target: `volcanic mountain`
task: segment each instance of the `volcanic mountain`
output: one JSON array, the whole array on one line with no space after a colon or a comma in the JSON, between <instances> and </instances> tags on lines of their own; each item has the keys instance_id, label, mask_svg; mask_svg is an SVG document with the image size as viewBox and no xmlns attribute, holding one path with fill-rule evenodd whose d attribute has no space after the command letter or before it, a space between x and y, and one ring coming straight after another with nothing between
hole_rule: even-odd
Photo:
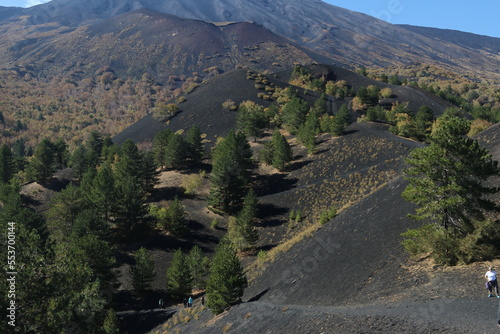
<instances>
[{"instance_id":1,"label":"volcanic mountain","mask_svg":"<svg viewBox=\"0 0 500 334\"><path fill-rule=\"evenodd\" d=\"M184 19L173 15L163 14L143 8L89 24L74 28L62 27L47 23L41 26L26 25L10 32L11 42L3 43L5 62L14 59L31 63L43 64L45 71L53 74L63 74L69 70L84 73L88 72L92 73L101 67L108 67L118 74L140 76L146 72L154 74L161 79L169 75L190 75L195 71L216 72L234 69L238 66L250 66L260 70L293 66L294 62L309 63L313 61L309 55L289 41L254 23L246 22L212 24L207 22L190 19Z\"/></svg>"},{"instance_id":2,"label":"volcanic mountain","mask_svg":"<svg viewBox=\"0 0 500 334\"><path fill-rule=\"evenodd\" d=\"M48 3L23 10L20 15L19 10L2 10L3 26L4 31L9 31L6 27L22 21L25 26L34 25L50 25L55 30L57 26L76 27L106 19L141 8L188 18L212 22L232 22L253 21L278 34L284 36L294 42L345 64L372 66L384 66L417 62L433 63L452 68L456 71L472 72L488 78L500 79L500 61L496 52L500 43L500 39L492 38L487 42L493 45L485 50L479 41L484 37L471 34L463 35L458 39L447 34L438 34L407 27L394 25L372 17L327 4L317 0L261 0L257 1L241 0L172 0L166 1L144 0L126 0L114 1L92 0L54 0Z\"/></svg>"}]
</instances>

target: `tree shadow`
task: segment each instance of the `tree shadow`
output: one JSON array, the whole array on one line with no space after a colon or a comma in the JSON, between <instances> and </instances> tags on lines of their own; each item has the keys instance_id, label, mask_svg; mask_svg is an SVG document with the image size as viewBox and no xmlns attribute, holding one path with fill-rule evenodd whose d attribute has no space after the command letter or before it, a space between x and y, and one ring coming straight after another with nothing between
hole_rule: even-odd
<instances>
[{"instance_id":1,"label":"tree shadow","mask_svg":"<svg viewBox=\"0 0 500 334\"><path fill-rule=\"evenodd\" d=\"M180 199L184 197L184 188L180 187L161 187L163 188L158 188L154 190L149 198L150 203L151 202L158 202L162 200L173 200L177 195Z\"/></svg>"},{"instance_id":2,"label":"tree shadow","mask_svg":"<svg viewBox=\"0 0 500 334\"><path fill-rule=\"evenodd\" d=\"M297 185L298 179L296 178L287 178L287 174L274 174L270 175L260 175L255 178L255 186L254 188L257 196L264 196L273 194L289 190L293 188L296 183Z\"/></svg>"},{"instance_id":3,"label":"tree shadow","mask_svg":"<svg viewBox=\"0 0 500 334\"><path fill-rule=\"evenodd\" d=\"M263 219L262 223L258 226L265 227L274 227L283 225L285 222L282 218L278 218L288 213L289 209L285 207L279 207L271 203L263 203L265 204L260 204L259 209L259 217ZM278 217L276 218L270 218L272 217Z\"/></svg>"},{"instance_id":4,"label":"tree shadow","mask_svg":"<svg viewBox=\"0 0 500 334\"><path fill-rule=\"evenodd\" d=\"M267 291L268 293L270 289L268 288L264 290L258 294L251 298L246 301L249 302L255 302L259 300L266 294L267 294Z\"/></svg>"},{"instance_id":5,"label":"tree shadow","mask_svg":"<svg viewBox=\"0 0 500 334\"><path fill-rule=\"evenodd\" d=\"M290 171L295 171L304 167L312 163L312 160L306 160L302 161L298 161L293 163L288 166L287 170Z\"/></svg>"}]
</instances>

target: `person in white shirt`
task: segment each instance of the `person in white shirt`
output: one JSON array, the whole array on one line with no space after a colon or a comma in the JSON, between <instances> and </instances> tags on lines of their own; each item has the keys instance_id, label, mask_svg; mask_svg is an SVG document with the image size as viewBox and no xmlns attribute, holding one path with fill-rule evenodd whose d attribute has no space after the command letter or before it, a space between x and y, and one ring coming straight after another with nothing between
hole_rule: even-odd
<instances>
[{"instance_id":1,"label":"person in white shirt","mask_svg":"<svg viewBox=\"0 0 500 334\"><path fill-rule=\"evenodd\" d=\"M489 292L488 298L489 297L493 297L492 293L494 287L498 299L500 297L496 272L492 267L489 267L487 273L486 271L485 278L487 279L486 286Z\"/></svg>"}]
</instances>

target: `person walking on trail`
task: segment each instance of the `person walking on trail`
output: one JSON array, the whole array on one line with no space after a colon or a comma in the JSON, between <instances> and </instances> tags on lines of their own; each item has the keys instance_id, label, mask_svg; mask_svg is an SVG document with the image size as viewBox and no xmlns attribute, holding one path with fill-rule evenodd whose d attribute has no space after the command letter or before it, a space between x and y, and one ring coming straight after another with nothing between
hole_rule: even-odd
<instances>
[{"instance_id":1,"label":"person walking on trail","mask_svg":"<svg viewBox=\"0 0 500 334\"><path fill-rule=\"evenodd\" d=\"M192 307L193 303L193 300L191 296L190 296L188 300L188 307Z\"/></svg>"},{"instance_id":2,"label":"person walking on trail","mask_svg":"<svg viewBox=\"0 0 500 334\"><path fill-rule=\"evenodd\" d=\"M164 303L163 299L159 299L159 308L162 309L163 309L164 305Z\"/></svg>"},{"instance_id":3,"label":"person walking on trail","mask_svg":"<svg viewBox=\"0 0 500 334\"><path fill-rule=\"evenodd\" d=\"M187 308L188 304L188 301L185 297L183 301L184 308Z\"/></svg>"},{"instance_id":4,"label":"person walking on trail","mask_svg":"<svg viewBox=\"0 0 500 334\"><path fill-rule=\"evenodd\" d=\"M500 298L500 297L496 272L493 268L494 267L489 267L487 273L486 271L485 278L487 279L486 286L489 292L488 298L489 297L493 297L492 292L493 292L493 288L495 288L495 290L497 298Z\"/></svg>"}]
</instances>

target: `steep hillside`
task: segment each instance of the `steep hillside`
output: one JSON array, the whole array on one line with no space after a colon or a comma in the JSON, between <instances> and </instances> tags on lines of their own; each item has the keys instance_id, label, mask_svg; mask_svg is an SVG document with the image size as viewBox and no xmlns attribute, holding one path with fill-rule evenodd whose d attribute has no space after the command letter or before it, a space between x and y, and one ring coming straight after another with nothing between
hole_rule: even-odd
<instances>
[{"instance_id":1,"label":"steep hillside","mask_svg":"<svg viewBox=\"0 0 500 334\"><path fill-rule=\"evenodd\" d=\"M108 18L143 7L149 9L182 17L215 22L230 22L253 21L306 47L333 58L341 63L371 66L383 66L408 64L414 62L426 62L476 74L496 80L500 80L500 61L494 49L483 49L481 42L476 41L479 36L467 35L467 42L444 39L436 39L426 33L422 34L366 15L350 11L315 0L299 1L287 1L211 0L202 2L193 0L173 0L165 2L150 0L103 1L65 0L56 0L23 11L27 18L24 24L53 24L73 27ZM3 23L8 24L9 20L17 23L20 19L12 16Z\"/></svg>"},{"instance_id":2,"label":"steep hillside","mask_svg":"<svg viewBox=\"0 0 500 334\"><path fill-rule=\"evenodd\" d=\"M0 45L4 49L3 62L15 59L20 62L43 64L45 73L64 74L69 71L78 72L82 76L88 75L104 67L109 67L119 75L129 75L140 77L147 71L163 80L170 75L190 75L194 72L203 72L232 70L239 66L249 66L263 70L271 68L290 67L294 62L307 63L313 62L310 56L291 44L290 42L255 24L246 22L218 25L191 19L182 19L173 15L163 14L144 9L140 9L75 29L67 29L63 32L49 24L32 28L29 32L21 27L9 33L15 45L4 43Z\"/></svg>"},{"instance_id":3,"label":"steep hillside","mask_svg":"<svg viewBox=\"0 0 500 334\"><path fill-rule=\"evenodd\" d=\"M409 30L428 37L450 42L471 49L482 50L496 54L500 53L500 38L491 37L453 30L447 29L440 29L436 28L405 25L398 25L408 30Z\"/></svg>"},{"instance_id":4,"label":"steep hillside","mask_svg":"<svg viewBox=\"0 0 500 334\"><path fill-rule=\"evenodd\" d=\"M121 143L130 138L137 143L151 142L157 132L166 128L176 131L198 125L203 133L207 135L206 139L207 143L214 144L217 136L225 136L229 130L236 126L236 112L225 110L221 105L227 100L233 100L238 106L242 101L250 100L268 107L272 102L258 97L261 90L257 89L254 81L247 79L247 70L237 70L220 75L205 82L192 92L186 95L187 100L179 105L181 111L166 124L158 121L150 114L118 134L113 138L114 142ZM394 97L385 102L390 103L408 103L409 110L418 110L421 106L425 105L431 108L436 116L440 115L451 105L443 100L420 90L409 86L397 86L388 84L365 77L348 70L335 66L313 65L308 68L312 75L319 76L323 75L332 81L345 80L350 87L357 89L371 85L375 85L381 88L390 87L394 93ZM292 71L288 70L266 76L268 80L277 87L286 88ZM332 97L327 97L327 108L331 114L335 113L342 104L348 104L351 99L336 99ZM299 94L312 105L320 93L300 90Z\"/></svg>"},{"instance_id":5,"label":"steep hillside","mask_svg":"<svg viewBox=\"0 0 500 334\"><path fill-rule=\"evenodd\" d=\"M263 249L282 249L281 253L268 250L266 259L256 259L256 264L248 269L251 280L241 303L215 318L196 301L194 314L177 309L172 321L162 324L160 319L146 324L151 328L160 323L152 333L167 333L172 330L187 333L243 332L248 333L290 333L295 334L320 332L327 333L493 333L496 328L498 302L495 298L485 299L482 275L487 265L500 265L500 260L452 268L432 266L423 259L417 261L409 259L400 245L401 233L422 224L408 219L407 213L413 211L413 205L403 200L400 196L406 185L401 173L404 164L401 159L412 149L420 144L391 135L385 126L373 123L353 124L347 136L325 139L320 145L320 153L305 159L287 176L288 189L281 189L275 180L271 187L276 193L259 197L266 211L260 227L261 234L280 236L294 233L294 229L305 229L286 246L277 246L281 240L265 238L261 243ZM374 168L380 176L383 170L392 170L378 187L373 180L365 183L373 190L365 194L355 193L337 217L315 229L307 229L313 214L306 210L323 200L323 207L342 204L339 198L362 186L356 182L369 174ZM301 209L306 213L304 221L293 227L286 217L290 209ZM141 334L143 326L129 328ZM493 140L490 133L484 133L486 140ZM350 180L345 183L335 182L343 178ZM291 193L304 194L294 198ZM308 197L305 193L318 195Z\"/></svg>"}]
</instances>

